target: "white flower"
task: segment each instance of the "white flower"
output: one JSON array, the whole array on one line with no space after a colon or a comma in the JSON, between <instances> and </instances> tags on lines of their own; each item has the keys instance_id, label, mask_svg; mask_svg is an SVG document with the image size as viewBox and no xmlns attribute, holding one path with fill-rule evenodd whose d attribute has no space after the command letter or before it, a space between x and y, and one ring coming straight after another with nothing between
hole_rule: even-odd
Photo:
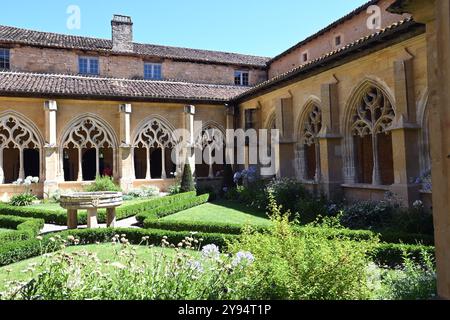
<instances>
[{"instance_id":1,"label":"white flower","mask_svg":"<svg viewBox=\"0 0 450 320\"><path fill-rule=\"evenodd\" d=\"M204 271L202 264L198 261L195 261L191 260L187 262L188 268L199 273L203 273Z\"/></svg>"},{"instance_id":2,"label":"white flower","mask_svg":"<svg viewBox=\"0 0 450 320\"><path fill-rule=\"evenodd\" d=\"M39 183L39 179L40 181L39 177L33 177L32 179L32 183L36 183L35 184Z\"/></svg>"},{"instance_id":3,"label":"white flower","mask_svg":"<svg viewBox=\"0 0 450 320\"><path fill-rule=\"evenodd\" d=\"M121 270L126 269L126 266L122 264L119 262L114 262L110 264L112 266Z\"/></svg>"},{"instance_id":4,"label":"white flower","mask_svg":"<svg viewBox=\"0 0 450 320\"><path fill-rule=\"evenodd\" d=\"M219 247L213 244L211 244L203 247L202 252L203 257L210 258L217 258L220 254L220 252Z\"/></svg>"}]
</instances>

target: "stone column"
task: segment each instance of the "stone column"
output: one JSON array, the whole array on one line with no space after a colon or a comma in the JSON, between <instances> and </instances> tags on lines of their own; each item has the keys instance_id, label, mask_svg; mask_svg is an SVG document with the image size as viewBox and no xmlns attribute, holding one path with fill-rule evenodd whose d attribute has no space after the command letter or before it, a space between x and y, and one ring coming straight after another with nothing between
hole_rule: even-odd
<instances>
[{"instance_id":1,"label":"stone column","mask_svg":"<svg viewBox=\"0 0 450 320\"><path fill-rule=\"evenodd\" d=\"M58 158L57 133L57 102L53 100L44 102L45 131L45 143L43 153L44 162L43 169L43 175L40 179L44 181L44 198L49 198L58 188L58 182L63 182L64 178L63 167L59 168Z\"/></svg>"},{"instance_id":2,"label":"stone column","mask_svg":"<svg viewBox=\"0 0 450 320\"><path fill-rule=\"evenodd\" d=\"M116 218L116 208L108 208L106 209L107 213L107 219L106 224L107 222L107 227L115 228Z\"/></svg>"},{"instance_id":3,"label":"stone column","mask_svg":"<svg viewBox=\"0 0 450 320\"><path fill-rule=\"evenodd\" d=\"M234 130L235 128L235 106L233 105L225 105L226 126L226 130ZM226 147L226 154L225 163L230 164L232 164L233 169L234 168L235 150L230 148L229 150L227 145ZM225 142L226 141L226 137L224 137Z\"/></svg>"},{"instance_id":4,"label":"stone column","mask_svg":"<svg viewBox=\"0 0 450 320\"><path fill-rule=\"evenodd\" d=\"M192 173L195 177L195 152L194 148L195 142L196 137L194 137L195 132L194 131L195 106L191 105L187 105L184 109L184 129L189 133L183 153L184 153L184 163L190 164Z\"/></svg>"},{"instance_id":5,"label":"stone column","mask_svg":"<svg viewBox=\"0 0 450 320\"><path fill-rule=\"evenodd\" d=\"M97 208L87 209L87 228L90 229L94 229L99 227L98 223L97 214Z\"/></svg>"},{"instance_id":6,"label":"stone column","mask_svg":"<svg viewBox=\"0 0 450 320\"><path fill-rule=\"evenodd\" d=\"M404 206L411 207L415 201L420 199L420 185L413 183L420 174L419 162L417 156L419 153L419 125L417 124L414 88L413 57L406 52L406 56L394 62L395 95L396 105L396 117L391 130L393 150L394 182L390 190L398 196Z\"/></svg>"},{"instance_id":7,"label":"stone column","mask_svg":"<svg viewBox=\"0 0 450 320\"><path fill-rule=\"evenodd\" d=\"M342 169L343 165L341 148L342 136L340 135L339 118L339 100L337 88L338 84L337 80L329 83L322 84L321 89L321 103L322 125L322 129L318 136L320 147L321 187L322 191L331 199L338 198L342 192L341 185L343 182L343 173Z\"/></svg>"},{"instance_id":8,"label":"stone column","mask_svg":"<svg viewBox=\"0 0 450 320\"><path fill-rule=\"evenodd\" d=\"M67 209L68 218L67 223L68 229L77 229L78 223L78 219L77 221L78 216L77 214L77 210L69 209L68 211Z\"/></svg>"},{"instance_id":9,"label":"stone column","mask_svg":"<svg viewBox=\"0 0 450 320\"><path fill-rule=\"evenodd\" d=\"M411 13L414 17L415 21L426 24L428 71L430 122L430 140L432 159L433 205L433 211L435 230L435 239L438 287L438 295L444 299L450 299L450 216L449 212L450 204L450 86L450 40L450 2L446 0L430 0L426 1L416 0L405 1L397 0L388 10L397 13Z\"/></svg>"},{"instance_id":10,"label":"stone column","mask_svg":"<svg viewBox=\"0 0 450 320\"><path fill-rule=\"evenodd\" d=\"M114 169L115 172L118 172L118 179L122 190L127 191L133 188L133 183L135 179L133 157L131 135L131 126L132 104L123 104L119 106L119 130L120 128L119 135L120 143L118 155L119 160L118 163L118 170Z\"/></svg>"},{"instance_id":11,"label":"stone column","mask_svg":"<svg viewBox=\"0 0 450 320\"><path fill-rule=\"evenodd\" d=\"M280 135L280 144L275 153L274 159L276 164L275 167L279 177L292 177L294 170L295 152L294 127L293 100L292 95L288 97L283 97L276 100L275 113L276 111L276 127L279 131Z\"/></svg>"}]
</instances>

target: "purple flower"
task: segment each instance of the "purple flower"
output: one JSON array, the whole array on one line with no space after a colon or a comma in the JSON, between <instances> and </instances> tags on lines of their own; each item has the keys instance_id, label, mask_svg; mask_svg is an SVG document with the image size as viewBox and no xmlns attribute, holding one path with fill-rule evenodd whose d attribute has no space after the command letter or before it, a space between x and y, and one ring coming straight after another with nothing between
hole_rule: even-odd
<instances>
[{"instance_id":1,"label":"purple flower","mask_svg":"<svg viewBox=\"0 0 450 320\"><path fill-rule=\"evenodd\" d=\"M232 262L232 265L235 267L242 265L246 266L251 264L253 263L255 259L251 252L247 252L241 251L237 253Z\"/></svg>"}]
</instances>

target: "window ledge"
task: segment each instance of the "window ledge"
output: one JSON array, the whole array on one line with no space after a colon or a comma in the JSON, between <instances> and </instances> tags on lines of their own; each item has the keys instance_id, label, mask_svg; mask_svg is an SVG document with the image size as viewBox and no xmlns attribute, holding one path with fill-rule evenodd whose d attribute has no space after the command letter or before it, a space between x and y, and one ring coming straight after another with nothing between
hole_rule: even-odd
<instances>
[{"instance_id":1,"label":"window ledge","mask_svg":"<svg viewBox=\"0 0 450 320\"><path fill-rule=\"evenodd\" d=\"M356 189L377 190L384 191L388 191L390 190L390 186L386 185L381 185L363 184L343 184L341 185L343 188Z\"/></svg>"}]
</instances>

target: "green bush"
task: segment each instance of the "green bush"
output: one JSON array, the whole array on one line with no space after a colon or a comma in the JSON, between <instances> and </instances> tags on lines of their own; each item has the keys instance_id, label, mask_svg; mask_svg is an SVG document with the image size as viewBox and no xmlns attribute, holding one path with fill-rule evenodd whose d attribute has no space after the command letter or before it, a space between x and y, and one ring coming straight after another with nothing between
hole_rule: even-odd
<instances>
[{"instance_id":1,"label":"green bush","mask_svg":"<svg viewBox=\"0 0 450 320\"><path fill-rule=\"evenodd\" d=\"M170 195L174 195L182 193L181 192L181 184L178 182L174 184L170 186L169 185L168 191Z\"/></svg>"},{"instance_id":2,"label":"green bush","mask_svg":"<svg viewBox=\"0 0 450 320\"><path fill-rule=\"evenodd\" d=\"M103 176L99 177L96 177L95 182L87 186L85 189L86 192L120 192L121 188L117 185L116 185L111 177L107 176Z\"/></svg>"},{"instance_id":3,"label":"green bush","mask_svg":"<svg viewBox=\"0 0 450 320\"><path fill-rule=\"evenodd\" d=\"M62 232L44 235L41 241L36 238L22 241L10 241L4 243L0 242L0 266L4 266L41 255L43 248L49 248L53 250L58 250L59 246L51 247L54 242L50 240L59 237L64 239L69 236L73 236L80 240L80 244L85 245L90 244L110 242L115 235L123 235L133 244L138 245L142 243L142 237L148 237L149 244L159 246L163 237L167 237L169 242L174 243L179 243L187 236L191 236L191 232L175 232L166 230L127 228L105 228L103 229L87 229L67 230ZM222 234L206 233L200 233L195 236L202 241L203 244L215 244L222 247L226 246L227 241L231 240L236 236Z\"/></svg>"},{"instance_id":4,"label":"green bush","mask_svg":"<svg viewBox=\"0 0 450 320\"><path fill-rule=\"evenodd\" d=\"M154 209L149 210L144 214L147 216L144 222L144 227L147 228L147 222L155 220L155 219L164 217L178 212L183 211L188 209L208 202L209 198L209 194L204 194L193 198L189 198L178 201L171 204L166 205L154 208Z\"/></svg>"},{"instance_id":5,"label":"green bush","mask_svg":"<svg viewBox=\"0 0 450 320\"><path fill-rule=\"evenodd\" d=\"M269 194L269 211L274 226L267 232L257 233L248 230L237 240L230 244L230 251L233 253L244 250L252 253L255 258L253 266L252 280L253 288L248 291L248 299L259 299L320 300L341 300L368 299L370 295L370 289L367 283L367 265L371 262L368 254L377 243L373 241L354 241L343 238L332 240L320 233L311 233L300 236L295 233L289 219L289 213L282 215L278 206L274 200L273 196Z\"/></svg>"},{"instance_id":6,"label":"green bush","mask_svg":"<svg viewBox=\"0 0 450 320\"><path fill-rule=\"evenodd\" d=\"M424 252L433 257L435 256L435 248L431 246L417 245L396 244L388 243L382 243L375 247L372 253L373 258L379 265L386 266L394 267L401 266L404 261L404 257L405 253L410 257L417 260L421 257Z\"/></svg>"},{"instance_id":7,"label":"green bush","mask_svg":"<svg viewBox=\"0 0 450 320\"><path fill-rule=\"evenodd\" d=\"M382 270L381 275L382 283L377 299L392 300L407 300L411 301L416 300L426 300L435 298L437 290L436 275L436 271L434 259L425 250L422 254L419 260L412 258L406 253L404 254L402 266L393 270Z\"/></svg>"},{"instance_id":8,"label":"green bush","mask_svg":"<svg viewBox=\"0 0 450 320\"><path fill-rule=\"evenodd\" d=\"M44 226L44 221L40 219L24 218L12 216L0 216L0 228L11 229L11 232L4 233L0 233L0 243L11 241L17 241L29 239L35 237Z\"/></svg>"},{"instance_id":9,"label":"green bush","mask_svg":"<svg viewBox=\"0 0 450 320\"><path fill-rule=\"evenodd\" d=\"M18 195L14 195L11 199L9 203L13 206L18 207L22 207L30 205L35 201L39 199L34 195L30 193L26 192Z\"/></svg>"},{"instance_id":10,"label":"green bush","mask_svg":"<svg viewBox=\"0 0 450 320\"><path fill-rule=\"evenodd\" d=\"M67 225L67 214L66 210L62 208L58 209L49 209L30 207L16 207L6 204L0 204L0 215L7 215L43 219L46 223L60 225ZM162 205L165 203L170 203L184 197L195 197L196 192L178 195L179 198L164 197L151 199L132 203L125 203L116 209L116 215L118 220L124 219L136 215L140 216L140 214L148 210ZM81 210L78 214L78 224L87 224L87 213ZM98 212L98 219L100 223L106 222L106 210L101 208ZM142 223L145 217L142 217Z\"/></svg>"},{"instance_id":11,"label":"green bush","mask_svg":"<svg viewBox=\"0 0 450 320\"><path fill-rule=\"evenodd\" d=\"M185 164L182 176L180 190L181 193L195 191L195 185L190 165L189 164Z\"/></svg>"},{"instance_id":12,"label":"green bush","mask_svg":"<svg viewBox=\"0 0 450 320\"><path fill-rule=\"evenodd\" d=\"M188 192L160 198L153 200L146 205L145 210L141 210L137 213L136 218L141 224L148 218L152 217L156 219L157 217L153 215L150 211L159 207L163 207L168 206L183 200L188 199L195 198L197 194L194 190L193 192Z\"/></svg>"}]
</instances>

